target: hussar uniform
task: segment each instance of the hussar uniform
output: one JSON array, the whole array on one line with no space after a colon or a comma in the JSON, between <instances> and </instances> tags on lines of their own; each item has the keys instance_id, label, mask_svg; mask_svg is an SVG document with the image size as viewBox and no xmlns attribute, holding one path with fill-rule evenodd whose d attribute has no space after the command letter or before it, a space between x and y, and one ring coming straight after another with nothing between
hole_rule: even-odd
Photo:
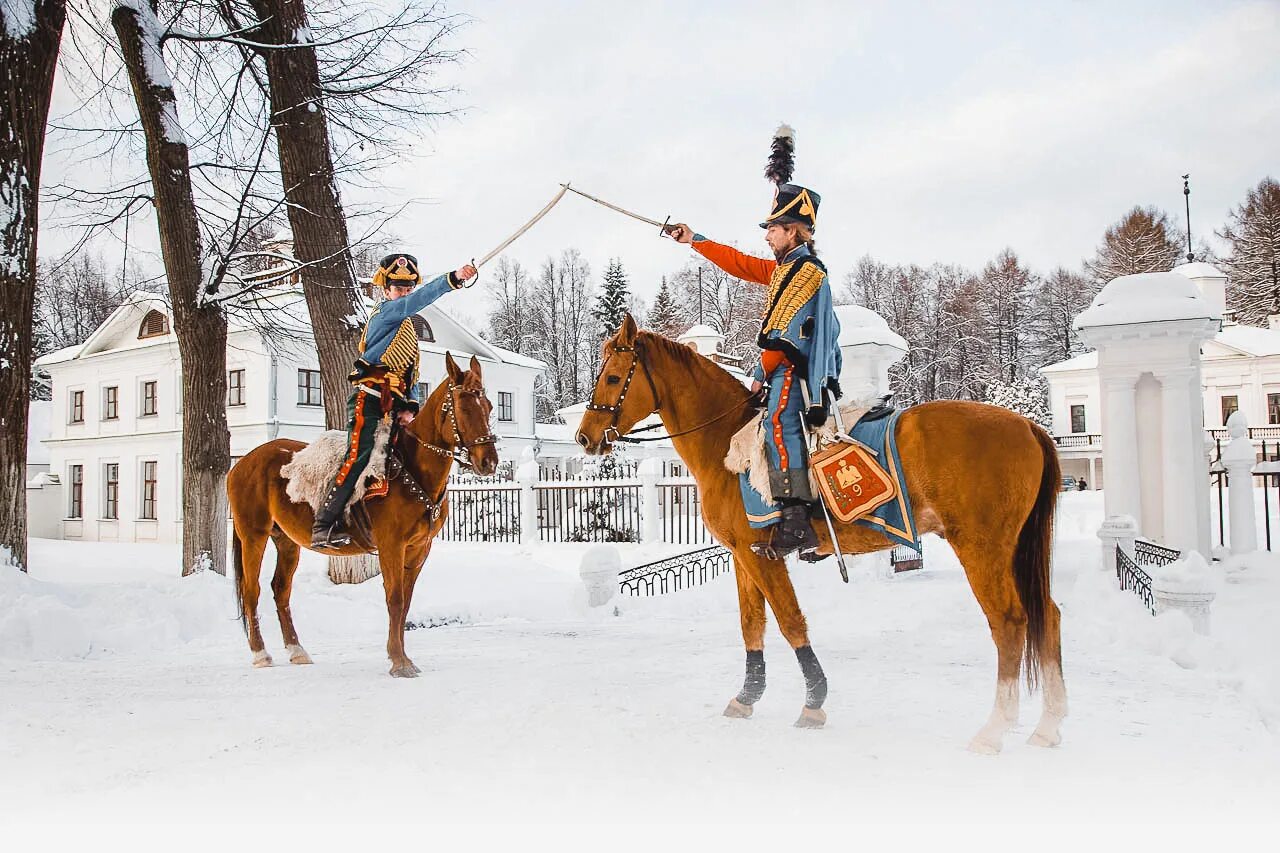
<instances>
[{"instance_id":1,"label":"hussar uniform","mask_svg":"<svg viewBox=\"0 0 1280 853\"><path fill-rule=\"evenodd\" d=\"M348 379L354 386L347 403L348 425L348 451L321 508L315 515L312 548L340 547L350 542L350 537L342 529L343 512L370 461L378 425L383 419L394 419L402 411L418 412L420 405L416 391L419 366L418 335L411 318L445 294L462 287L463 283L452 272L439 276L400 299L382 301L371 313L360 339L360 355ZM385 256L373 278L374 286L417 284L421 280L416 259L411 254Z\"/></svg>"},{"instance_id":2,"label":"hussar uniform","mask_svg":"<svg viewBox=\"0 0 1280 853\"><path fill-rule=\"evenodd\" d=\"M768 528L782 522L782 531L811 549L817 544L808 522L817 497L812 493L808 472L807 445L802 417L812 424L824 423L830 406L840 395L841 350L838 343L839 329L826 267L805 243L796 247L779 261L754 257L695 233L692 248L733 277L768 286L768 300L757 342L763 353L754 377L768 388L764 421L772 503L765 500L742 478L743 497L751 527ZM780 183L771 212L761 226L796 222L815 230L819 194L796 184ZM771 549L774 554L787 551L787 547ZM762 542L758 551L770 550Z\"/></svg>"}]
</instances>

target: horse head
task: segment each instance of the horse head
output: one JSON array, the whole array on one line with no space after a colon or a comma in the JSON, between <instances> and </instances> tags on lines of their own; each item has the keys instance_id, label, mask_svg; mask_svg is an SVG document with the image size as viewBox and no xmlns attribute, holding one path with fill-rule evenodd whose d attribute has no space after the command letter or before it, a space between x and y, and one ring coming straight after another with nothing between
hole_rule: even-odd
<instances>
[{"instance_id":1,"label":"horse head","mask_svg":"<svg viewBox=\"0 0 1280 853\"><path fill-rule=\"evenodd\" d=\"M446 353L445 361L448 377L447 396L437 418L436 428L446 444L465 452L474 471L481 476L489 476L495 472L499 461L495 437L490 430L490 418L493 407L485 392L481 367L477 358L473 355L467 371L462 370L453 359L451 353Z\"/></svg>"},{"instance_id":2,"label":"horse head","mask_svg":"<svg viewBox=\"0 0 1280 853\"><path fill-rule=\"evenodd\" d=\"M617 333L603 344L600 371L575 439L589 455L607 454L615 440L658 409L659 401L650 371L651 367L635 320L627 313Z\"/></svg>"}]
</instances>

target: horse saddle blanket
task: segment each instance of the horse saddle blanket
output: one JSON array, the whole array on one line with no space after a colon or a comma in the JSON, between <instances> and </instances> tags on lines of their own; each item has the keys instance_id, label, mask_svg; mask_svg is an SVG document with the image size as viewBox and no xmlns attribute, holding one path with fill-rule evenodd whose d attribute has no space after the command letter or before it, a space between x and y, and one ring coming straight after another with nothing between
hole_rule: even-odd
<instances>
[{"instance_id":1,"label":"horse saddle blanket","mask_svg":"<svg viewBox=\"0 0 1280 853\"><path fill-rule=\"evenodd\" d=\"M309 503L314 513L319 510L330 487L349 450L347 432L340 430L330 430L323 433L305 447L295 453L290 462L281 467L281 475L287 480L286 493L294 503ZM391 424L388 419L383 419L378 425L369 463L345 508L348 519L354 505L368 498L379 496L387 491L386 471Z\"/></svg>"},{"instance_id":2,"label":"horse saddle blanket","mask_svg":"<svg viewBox=\"0 0 1280 853\"><path fill-rule=\"evenodd\" d=\"M842 522L850 521L879 530L896 543L920 549L909 493L902 476L902 466L896 439L896 426L902 411L896 410L886 416L860 419L849 432L855 443L837 442L815 452L811 461L828 511Z\"/></svg>"}]
</instances>

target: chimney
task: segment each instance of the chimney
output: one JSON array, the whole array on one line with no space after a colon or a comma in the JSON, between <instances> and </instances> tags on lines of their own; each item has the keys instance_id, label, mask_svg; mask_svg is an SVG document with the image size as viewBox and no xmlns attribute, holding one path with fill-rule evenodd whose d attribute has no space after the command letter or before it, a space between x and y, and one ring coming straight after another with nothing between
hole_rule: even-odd
<instances>
[{"instance_id":1,"label":"chimney","mask_svg":"<svg viewBox=\"0 0 1280 853\"><path fill-rule=\"evenodd\" d=\"M1172 271L1189 279L1196 284L1209 307L1220 319L1226 315L1225 303L1225 289L1228 277L1211 265L1203 262L1192 262L1175 267Z\"/></svg>"}]
</instances>

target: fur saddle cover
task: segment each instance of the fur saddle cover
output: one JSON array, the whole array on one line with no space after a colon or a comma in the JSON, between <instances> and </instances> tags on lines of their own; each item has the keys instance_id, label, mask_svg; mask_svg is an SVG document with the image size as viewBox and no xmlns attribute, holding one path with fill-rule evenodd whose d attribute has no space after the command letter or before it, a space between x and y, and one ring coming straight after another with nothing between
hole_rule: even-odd
<instances>
[{"instance_id":1,"label":"fur saddle cover","mask_svg":"<svg viewBox=\"0 0 1280 853\"><path fill-rule=\"evenodd\" d=\"M294 503L309 503L314 513L318 511L336 474L349 452L347 432L340 430L330 430L324 432L314 441L294 454L292 460L281 468L281 475L287 480L286 493ZM352 506L365 498L371 480L380 479L385 471L391 426L390 419L384 418L378 424L369 463L344 510L348 516Z\"/></svg>"},{"instance_id":2,"label":"fur saddle cover","mask_svg":"<svg viewBox=\"0 0 1280 853\"><path fill-rule=\"evenodd\" d=\"M749 484L769 503L775 503L769 480L769 466L766 448L767 435L761 427L766 411L762 410L746 424L732 437L724 465L730 472L748 475ZM848 430L880 400L859 400L840 407L841 420ZM829 417L824 425L813 430L817 437L817 450L835 443L836 426L834 417ZM811 467L809 473L812 494L819 495L819 485Z\"/></svg>"}]
</instances>

